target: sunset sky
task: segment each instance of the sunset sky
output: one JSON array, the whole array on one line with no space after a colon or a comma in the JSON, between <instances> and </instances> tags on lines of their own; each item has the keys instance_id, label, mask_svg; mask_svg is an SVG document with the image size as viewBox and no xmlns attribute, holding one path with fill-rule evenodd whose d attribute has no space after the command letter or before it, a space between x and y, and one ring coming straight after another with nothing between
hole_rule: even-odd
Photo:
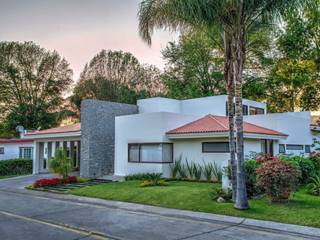
<instances>
[{"instance_id":1,"label":"sunset sky","mask_svg":"<svg viewBox=\"0 0 320 240\"><path fill-rule=\"evenodd\" d=\"M152 47L147 46L139 37L138 32L137 10L140 0L0 0L0 41L33 41L43 47L52 50L57 50L59 54L66 58L74 72L74 80L77 80L84 65L96 54L103 49L120 50L132 52L142 63L154 64L162 69L164 63L161 57L161 49L165 47L168 41L171 41L177 38L177 34L163 31L159 31L154 34Z\"/></svg>"}]
</instances>

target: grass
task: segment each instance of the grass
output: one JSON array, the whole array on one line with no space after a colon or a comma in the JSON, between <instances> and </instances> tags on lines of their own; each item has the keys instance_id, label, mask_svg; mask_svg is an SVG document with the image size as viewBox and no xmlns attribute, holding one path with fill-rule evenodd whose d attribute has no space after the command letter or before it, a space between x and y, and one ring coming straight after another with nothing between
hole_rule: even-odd
<instances>
[{"instance_id":1,"label":"grass","mask_svg":"<svg viewBox=\"0 0 320 240\"><path fill-rule=\"evenodd\" d=\"M20 176L25 176L23 175L8 175L6 176L0 176L0 179L6 179Z\"/></svg>"},{"instance_id":2,"label":"grass","mask_svg":"<svg viewBox=\"0 0 320 240\"><path fill-rule=\"evenodd\" d=\"M218 203L212 200L210 195L212 184L208 183L184 182L183 181L169 182L169 186L163 187L140 187L141 181L127 181L125 182L109 183L72 190L68 192L75 195L92 197L104 199L146 204L150 205L204 212L241 217L259 219L294 224L316 227L320 227L320 220L319 216L320 208L320 197L310 195L306 193L306 189L302 187L292 198L288 204L283 205L277 204L273 204L266 198L255 200L250 200L250 210L242 211L234 209L232 203Z\"/></svg>"}]
</instances>

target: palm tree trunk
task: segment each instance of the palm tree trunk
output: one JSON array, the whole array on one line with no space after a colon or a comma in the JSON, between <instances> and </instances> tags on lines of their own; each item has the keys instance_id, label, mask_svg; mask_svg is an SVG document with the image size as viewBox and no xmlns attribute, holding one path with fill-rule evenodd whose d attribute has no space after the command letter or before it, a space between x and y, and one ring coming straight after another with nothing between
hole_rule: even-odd
<instances>
[{"instance_id":1,"label":"palm tree trunk","mask_svg":"<svg viewBox=\"0 0 320 240\"><path fill-rule=\"evenodd\" d=\"M234 80L233 73L232 58L231 39L230 34L225 32L224 35L225 58L224 75L227 90L228 94L228 114L229 136L230 159L231 171L232 193L232 201L234 201L235 203L236 197L237 182L236 175L236 170L237 168L235 158L235 147L234 124L234 111L235 113L234 104Z\"/></svg>"},{"instance_id":2,"label":"palm tree trunk","mask_svg":"<svg viewBox=\"0 0 320 240\"><path fill-rule=\"evenodd\" d=\"M235 85L235 112L236 134L236 139L237 161L237 186L236 197L235 208L243 210L249 208L249 203L248 203L246 187L244 169L244 138L243 127L242 94L242 80L243 66L245 59L245 46L244 27L240 27L238 32L234 35L233 40L233 62Z\"/></svg>"}]
</instances>

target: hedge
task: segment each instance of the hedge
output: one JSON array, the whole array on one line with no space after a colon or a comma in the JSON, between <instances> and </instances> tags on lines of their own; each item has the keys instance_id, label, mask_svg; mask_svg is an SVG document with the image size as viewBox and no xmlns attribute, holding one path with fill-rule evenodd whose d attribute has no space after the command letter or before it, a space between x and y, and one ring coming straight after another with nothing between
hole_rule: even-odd
<instances>
[{"instance_id":1,"label":"hedge","mask_svg":"<svg viewBox=\"0 0 320 240\"><path fill-rule=\"evenodd\" d=\"M9 160L4 160L0 161L0 176L16 175L20 175L31 174L32 172L32 160L28 159L13 159Z\"/></svg>"}]
</instances>

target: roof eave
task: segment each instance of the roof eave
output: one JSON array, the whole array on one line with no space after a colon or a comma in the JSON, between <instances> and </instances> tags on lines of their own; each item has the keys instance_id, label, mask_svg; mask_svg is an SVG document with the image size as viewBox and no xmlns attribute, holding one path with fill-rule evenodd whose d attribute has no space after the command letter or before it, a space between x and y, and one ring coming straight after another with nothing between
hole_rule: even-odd
<instances>
[{"instance_id":1,"label":"roof eave","mask_svg":"<svg viewBox=\"0 0 320 240\"><path fill-rule=\"evenodd\" d=\"M34 139L38 139L55 138L61 138L76 137L80 137L81 135L81 131L72 131L72 132L54 133L42 134L44 133L38 134L28 134L23 137L26 139L30 139L30 138Z\"/></svg>"},{"instance_id":2,"label":"roof eave","mask_svg":"<svg viewBox=\"0 0 320 240\"><path fill-rule=\"evenodd\" d=\"M168 133L166 134L168 138L169 139L187 139L206 138L214 138L229 137L228 132L203 132L199 133ZM285 135L273 135L267 134L249 133L244 133L244 138L249 139L265 139L276 140L285 139L289 136Z\"/></svg>"}]
</instances>

